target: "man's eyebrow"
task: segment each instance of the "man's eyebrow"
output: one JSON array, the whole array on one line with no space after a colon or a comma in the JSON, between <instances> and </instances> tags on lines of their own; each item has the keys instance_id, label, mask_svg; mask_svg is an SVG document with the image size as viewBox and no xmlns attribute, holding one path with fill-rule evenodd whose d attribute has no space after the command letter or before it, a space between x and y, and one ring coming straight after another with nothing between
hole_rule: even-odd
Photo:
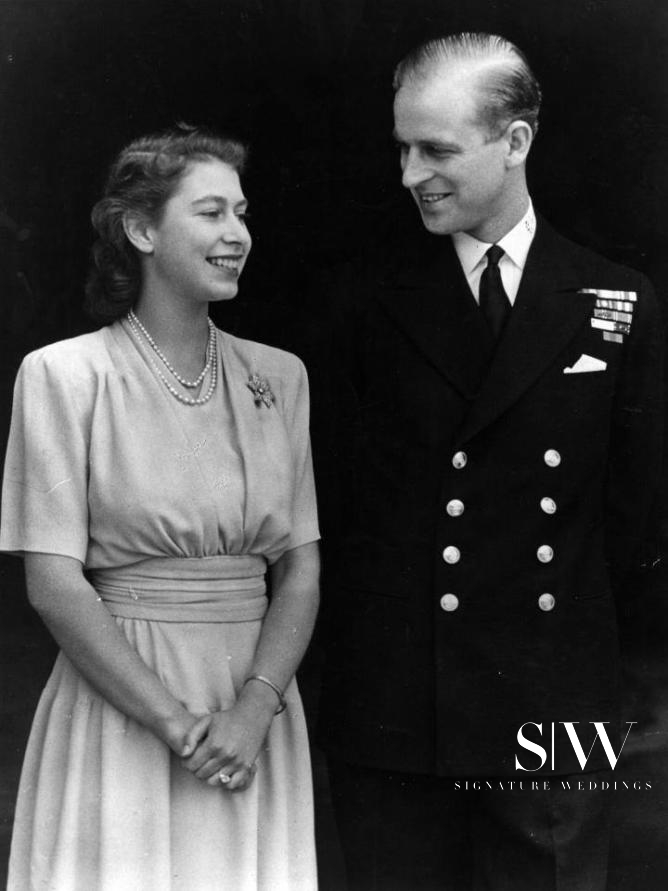
<instances>
[{"instance_id":1,"label":"man's eyebrow","mask_svg":"<svg viewBox=\"0 0 668 891\"><path fill-rule=\"evenodd\" d=\"M415 144L421 148L436 148L442 150L456 152L460 151L460 146L452 142L442 141L438 139L427 139L419 139ZM395 144L399 147L407 146L409 143L404 142L394 130L392 136L392 137Z\"/></svg>"}]
</instances>

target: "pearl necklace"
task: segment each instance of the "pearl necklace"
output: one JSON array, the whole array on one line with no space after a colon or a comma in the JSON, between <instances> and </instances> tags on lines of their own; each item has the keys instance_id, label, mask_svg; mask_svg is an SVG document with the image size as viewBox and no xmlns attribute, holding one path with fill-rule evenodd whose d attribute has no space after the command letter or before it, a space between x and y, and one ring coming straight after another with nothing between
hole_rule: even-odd
<instances>
[{"instance_id":1,"label":"pearl necklace","mask_svg":"<svg viewBox=\"0 0 668 891\"><path fill-rule=\"evenodd\" d=\"M128 319L131 324L133 323L142 333L147 341L158 356L177 381L185 388L193 389L199 386L208 370L212 364L215 353L212 349L216 337L215 328L210 318L207 319L209 330L208 340L206 352L207 360L202 370L198 376L194 381L188 381L180 376L160 349L150 334L135 314L131 309L128 314Z\"/></svg>"},{"instance_id":2,"label":"pearl necklace","mask_svg":"<svg viewBox=\"0 0 668 891\"><path fill-rule=\"evenodd\" d=\"M210 400L216 387L217 381L217 336L215 327L211 319L207 318L209 333L206 352L207 358L203 370L195 381L187 381L179 375L157 345L152 337L137 317L132 309L127 313L127 320L136 339L141 343L141 333L149 345L177 381L186 388L196 388L203 380L209 368L211 372L209 385L204 395L196 398L186 396L179 392L165 376L160 368L150 355L148 357L150 362L160 379L175 398L184 404L192 406L204 404Z\"/></svg>"}]
</instances>

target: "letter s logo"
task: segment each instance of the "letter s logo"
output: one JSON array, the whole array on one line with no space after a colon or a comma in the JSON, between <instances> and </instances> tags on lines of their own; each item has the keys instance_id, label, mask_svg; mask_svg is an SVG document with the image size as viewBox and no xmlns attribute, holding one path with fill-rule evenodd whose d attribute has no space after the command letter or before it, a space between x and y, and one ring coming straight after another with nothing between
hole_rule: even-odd
<instances>
[{"instance_id":1,"label":"letter s logo","mask_svg":"<svg viewBox=\"0 0 668 891\"><path fill-rule=\"evenodd\" d=\"M536 726L542 735L542 723L537 724L533 722L527 722L518 729L517 740L520 746L537 755L541 758L541 762L539 766L535 768L526 768L522 766L516 755L515 762L516 770L534 771L543 767L547 758L546 750L541 746L528 740L523 733L523 729L527 726Z\"/></svg>"}]
</instances>

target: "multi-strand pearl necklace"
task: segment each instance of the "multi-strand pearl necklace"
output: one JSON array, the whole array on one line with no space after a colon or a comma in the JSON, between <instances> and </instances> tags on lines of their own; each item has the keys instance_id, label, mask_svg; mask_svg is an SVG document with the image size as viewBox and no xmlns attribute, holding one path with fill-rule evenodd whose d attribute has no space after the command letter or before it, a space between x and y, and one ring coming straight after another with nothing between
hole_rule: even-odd
<instances>
[{"instance_id":1,"label":"multi-strand pearl necklace","mask_svg":"<svg viewBox=\"0 0 668 891\"><path fill-rule=\"evenodd\" d=\"M150 355L148 358L159 377L173 396L181 402L191 406L204 404L210 400L216 387L217 381L217 337L215 327L211 319L207 318L209 333L206 351L206 362L198 377L193 381L189 381L183 378L173 367L134 312L130 310L127 315L128 322L133 333L138 341L143 337L177 382L187 389L194 389L202 383L208 371L210 371L210 380L209 385L204 395L196 398L189 397L179 392L173 385Z\"/></svg>"}]
</instances>

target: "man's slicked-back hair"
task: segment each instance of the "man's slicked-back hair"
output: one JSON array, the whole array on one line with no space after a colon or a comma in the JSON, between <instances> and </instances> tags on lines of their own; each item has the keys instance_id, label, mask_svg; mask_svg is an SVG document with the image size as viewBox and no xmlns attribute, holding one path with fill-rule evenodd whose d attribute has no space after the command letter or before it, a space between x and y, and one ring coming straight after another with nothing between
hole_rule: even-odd
<instances>
[{"instance_id":1,"label":"man's slicked-back hair","mask_svg":"<svg viewBox=\"0 0 668 891\"><path fill-rule=\"evenodd\" d=\"M492 136L500 136L507 124L514 120L522 120L529 124L535 136L542 97L540 87L523 53L512 43L501 36L478 32L464 32L429 40L409 52L395 69L393 85L396 92L408 80L428 79L446 66L460 64L478 72L481 101L479 110L480 122L487 127Z\"/></svg>"}]
</instances>

